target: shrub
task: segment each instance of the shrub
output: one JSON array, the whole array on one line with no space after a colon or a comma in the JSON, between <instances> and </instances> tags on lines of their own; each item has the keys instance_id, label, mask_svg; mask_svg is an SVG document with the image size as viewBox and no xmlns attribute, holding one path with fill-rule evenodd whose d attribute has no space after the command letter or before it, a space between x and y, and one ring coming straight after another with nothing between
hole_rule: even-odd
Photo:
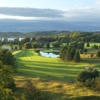
<instances>
[{"instance_id":1,"label":"shrub","mask_svg":"<svg viewBox=\"0 0 100 100\"><path fill-rule=\"evenodd\" d=\"M95 70L92 68L91 68L87 71L83 71L78 75L77 80L84 83L85 82L87 81L85 80L92 79L98 77L99 77L99 71Z\"/></svg>"},{"instance_id":2,"label":"shrub","mask_svg":"<svg viewBox=\"0 0 100 100\"><path fill-rule=\"evenodd\" d=\"M52 100L50 99L49 99L47 95L46 95L42 92L34 85L33 84L30 80L27 80L25 84L25 88L24 92L25 96L24 100Z\"/></svg>"},{"instance_id":3,"label":"shrub","mask_svg":"<svg viewBox=\"0 0 100 100\"><path fill-rule=\"evenodd\" d=\"M95 55L92 53L91 52L90 57L93 57Z\"/></svg>"},{"instance_id":4,"label":"shrub","mask_svg":"<svg viewBox=\"0 0 100 100\"><path fill-rule=\"evenodd\" d=\"M90 87L91 89L98 90L100 91L100 78L99 71L98 71L94 68L90 68L90 69L86 71L82 71L78 76L77 79L80 83L81 84L87 87Z\"/></svg>"}]
</instances>

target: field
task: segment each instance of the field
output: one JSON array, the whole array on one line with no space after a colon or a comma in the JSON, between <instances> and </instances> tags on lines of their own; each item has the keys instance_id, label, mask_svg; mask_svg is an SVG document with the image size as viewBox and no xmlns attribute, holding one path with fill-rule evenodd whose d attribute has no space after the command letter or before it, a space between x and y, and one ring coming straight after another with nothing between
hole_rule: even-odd
<instances>
[{"instance_id":1,"label":"field","mask_svg":"<svg viewBox=\"0 0 100 100\"><path fill-rule=\"evenodd\" d=\"M100 68L100 59L98 58L86 58L82 59L82 62L80 63L69 62L67 63L62 62L59 58L48 58L39 56L37 53L32 50L20 50L22 51L17 51L13 53L17 60L18 64L18 71L14 78L18 87L23 87L25 80L30 79L32 80L35 85L36 83L37 88L38 88L45 92L53 98L50 100L66 100L69 98L72 100L90 100L88 99L95 100L99 100L100 98L100 92L93 91L84 87L78 87L76 84L77 75L83 70L85 66L92 66Z\"/></svg>"}]
</instances>

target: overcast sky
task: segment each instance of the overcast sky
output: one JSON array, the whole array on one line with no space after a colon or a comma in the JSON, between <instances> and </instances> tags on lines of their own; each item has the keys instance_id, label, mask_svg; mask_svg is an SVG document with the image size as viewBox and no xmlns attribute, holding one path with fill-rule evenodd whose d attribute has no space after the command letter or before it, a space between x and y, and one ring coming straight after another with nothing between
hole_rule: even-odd
<instances>
[{"instance_id":1,"label":"overcast sky","mask_svg":"<svg viewBox=\"0 0 100 100\"><path fill-rule=\"evenodd\" d=\"M84 26L89 25L89 26L92 30L95 26L97 29L97 26L99 31L100 27L100 0L0 0L0 21L5 19L10 20L30 21L47 21L51 22L49 21L54 22L54 21L59 22L59 21L66 22L77 22L77 25L83 27L83 25L84 23ZM21 9L12 8L1 8L4 7L16 7ZM40 8L38 9L26 9L28 8Z\"/></svg>"},{"instance_id":2,"label":"overcast sky","mask_svg":"<svg viewBox=\"0 0 100 100\"><path fill-rule=\"evenodd\" d=\"M90 8L99 9L100 7L100 0L0 0L0 7L24 7L39 8L44 8L57 9L62 10L75 9L86 8Z\"/></svg>"}]
</instances>

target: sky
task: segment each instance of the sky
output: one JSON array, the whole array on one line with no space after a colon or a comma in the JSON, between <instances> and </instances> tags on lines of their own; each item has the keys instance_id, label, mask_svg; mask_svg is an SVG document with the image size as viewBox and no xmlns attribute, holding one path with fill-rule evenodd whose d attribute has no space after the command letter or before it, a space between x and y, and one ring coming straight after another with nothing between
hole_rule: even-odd
<instances>
[{"instance_id":1,"label":"sky","mask_svg":"<svg viewBox=\"0 0 100 100\"><path fill-rule=\"evenodd\" d=\"M18 20L23 21L38 21L38 23L40 23L44 21L44 25L46 21L47 25L50 21L52 22L56 21L56 25L60 22L62 22L63 26L65 25L65 22L71 23L73 22L77 23L77 27L82 27L84 26L85 28L87 24L92 30L95 26L96 29L97 27L99 28L94 30L99 30L100 28L100 0L0 0L0 21L5 19L10 20L9 22L10 24L10 21ZM51 23L52 25L47 27L49 27L51 30L51 27L55 24ZM11 9L5 8L3 7L8 7ZM4 24L4 22L0 25ZM35 22L32 23L32 24L33 25ZM19 25L18 27L20 28ZM40 28L42 27L41 25ZM14 8L12 7L16 7ZM9 27L8 25L7 27ZM60 25L59 27L61 27ZM76 28L78 29L80 28ZM16 8L17 7L17 10ZM25 9L22 9L23 8ZM33 9L30 9L31 8ZM37 9L34 9L35 8ZM16 23L15 24L16 26Z\"/></svg>"},{"instance_id":2,"label":"sky","mask_svg":"<svg viewBox=\"0 0 100 100\"><path fill-rule=\"evenodd\" d=\"M0 0L0 7L25 7L34 8L51 9L65 10L72 9L80 9L85 8L83 9L90 8L99 9L100 7L100 0Z\"/></svg>"}]
</instances>

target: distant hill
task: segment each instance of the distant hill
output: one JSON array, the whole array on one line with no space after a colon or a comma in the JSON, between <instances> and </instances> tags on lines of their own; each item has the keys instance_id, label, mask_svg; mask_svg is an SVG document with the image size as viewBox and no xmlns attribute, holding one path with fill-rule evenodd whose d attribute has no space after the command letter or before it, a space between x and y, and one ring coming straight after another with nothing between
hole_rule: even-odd
<instances>
[{"instance_id":1,"label":"distant hill","mask_svg":"<svg viewBox=\"0 0 100 100\"><path fill-rule=\"evenodd\" d=\"M71 33L68 31L42 31L40 32L30 32L26 33L16 32L0 32L0 36L1 38L5 38L14 37L14 38L21 37L31 37L44 36L58 36L64 34Z\"/></svg>"},{"instance_id":2,"label":"distant hill","mask_svg":"<svg viewBox=\"0 0 100 100\"><path fill-rule=\"evenodd\" d=\"M7 38L16 37L14 38L20 37L24 37L25 35L19 32L0 32L0 38Z\"/></svg>"},{"instance_id":3,"label":"distant hill","mask_svg":"<svg viewBox=\"0 0 100 100\"><path fill-rule=\"evenodd\" d=\"M10 37L17 38L21 37L19 38L24 37L32 37L45 36L65 36L69 34L70 34L71 37L85 35L83 36L93 35L91 34L96 34L100 35L100 32L98 31L92 32L88 32L74 31L43 31L39 32L30 32L26 33L16 32L0 32L0 38L12 38Z\"/></svg>"}]
</instances>

